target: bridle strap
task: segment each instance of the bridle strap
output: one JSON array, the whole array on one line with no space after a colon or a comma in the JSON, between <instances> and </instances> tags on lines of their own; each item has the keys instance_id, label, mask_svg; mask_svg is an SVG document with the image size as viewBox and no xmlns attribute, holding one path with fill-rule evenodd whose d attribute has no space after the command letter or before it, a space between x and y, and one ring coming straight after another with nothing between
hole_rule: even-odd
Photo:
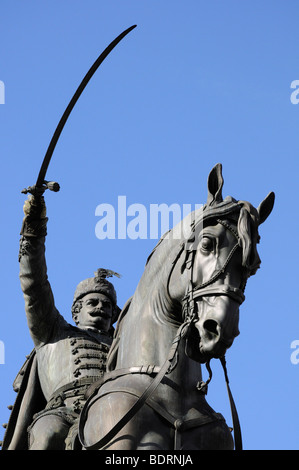
<instances>
[{"instance_id":1,"label":"bridle strap","mask_svg":"<svg viewBox=\"0 0 299 470\"><path fill-rule=\"evenodd\" d=\"M183 310L186 319L189 315L193 316L195 312L195 299L206 295L225 295L230 297L237 301L240 305L244 302L245 298L244 292L246 283L242 282L239 289L226 284L213 286L214 282L226 271L227 267L236 251L240 246L240 238L236 229L227 222L218 218L217 222L232 233L237 240L235 244L232 248L221 268L216 270L208 280L197 286L193 286L194 249L190 248L188 250L188 256L185 262L185 266L189 272L189 279L186 291L186 295L183 299ZM193 226L192 231L194 232L195 228ZM195 240L193 236L193 241Z\"/></svg>"},{"instance_id":2,"label":"bridle strap","mask_svg":"<svg viewBox=\"0 0 299 470\"><path fill-rule=\"evenodd\" d=\"M244 289L236 288L229 285L213 285L216 280L225 272L228 265L238 247L240 247L238 234L234 228L230 226L227 222L217 219L217 222L221 224L233 234L237 240L236 244L232 248L225 261L221 269L217 270L208 281L204 282L198 286L194 287L193 284L193 271L194 251L190 250L188 259L186 265L189 270L189 280L186 294L183 300L183 309L185 313L185 318L191 315L193 318L196 314L195 309L195 299L200 297L212 295L225 295L234 299L241 305L245 299ZM219 359L223 368L230 405L233 424L235 446L235 450L242 450L242 440L241 429L237 411L233 397L230 389L225 356ZM209 372L209 379L205 382L201 382L199 385L203 392L207 394L207 386L212 377L212 374L210 366L210 360L205 364Z\"/></svg>"},{"instance_id":3,"label":"bridle strap","mask_svg":"<svg viewBox=\"0 0 299 470\"><path fill-rule=\"evenodd\" d=\"M224 285L212 286L212 285L204 288L200 288L193 291L193 297L196 298L205 296L216 295L225 295L231 298L241 304L243 303L245 299L245 295L243 293L241 289L233 287L229 285Z\"/></svg>"},{"instance_id":4,"label":"bridle strap","mask_svg":"<svg viewBox=\"0 0 299 470\"><path fill-rule=\"evenodd\" d=\"M150 385L138 399L135 403L129 410L113 427L103 438L99 440L94 444L89 446L84 442L84 438L81 426L79 426L79 439L85 450L98 450L106 446L116 435L135 415L142 407L155 390L163 378L167 371L170 365L169 361L166 361L160 371ZM87 413L87 409L86 408L83 416L81 415L80 421L84 418Z\"/></svg>"}]
</instances>

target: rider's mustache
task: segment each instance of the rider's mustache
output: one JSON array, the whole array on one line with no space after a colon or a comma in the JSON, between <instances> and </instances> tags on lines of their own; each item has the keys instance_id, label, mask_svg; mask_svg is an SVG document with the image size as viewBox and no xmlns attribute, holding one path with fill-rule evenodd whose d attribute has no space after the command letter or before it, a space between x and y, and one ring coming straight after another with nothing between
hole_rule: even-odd
<instances>
[{"instance_id":1,"label":"rider's mustache","mask_svg":"<svg viewBox=\"0 0 299 470\"><path fill-rule=\"evenodd\" d=\"M89 311L89 314L92 316L100 316L104 318L109 318L112 316L106 310L105 308L97 307Z\"/></svg>"}]
</instances>

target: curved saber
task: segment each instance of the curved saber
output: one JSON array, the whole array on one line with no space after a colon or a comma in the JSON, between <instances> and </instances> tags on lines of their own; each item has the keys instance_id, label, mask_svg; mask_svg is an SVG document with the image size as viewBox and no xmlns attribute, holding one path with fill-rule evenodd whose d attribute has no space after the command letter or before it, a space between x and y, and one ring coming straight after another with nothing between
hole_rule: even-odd
<instances>
[{"instance_id":1,"label":"curved saber","mask_svg":"<svg viewBox=\"0 0 299 470\"><path fill-rule=\"evenodd\" d=\"M71 112L80 96L91 78L104 60L114 48L130 31L134 29L137 25L134 25L124 31L108 45L106 49L101 54L90 68L78 87L63 114L57 126L49 145L43 161L36 183L35 187L40 188L44 186L45 183L50 190L58 191L59 187L58 183L49 183L45 181L45 177L53 153L58 140L66 122ZM22 192L30 192L30 188Z\"/></svg>"}]
</instances>

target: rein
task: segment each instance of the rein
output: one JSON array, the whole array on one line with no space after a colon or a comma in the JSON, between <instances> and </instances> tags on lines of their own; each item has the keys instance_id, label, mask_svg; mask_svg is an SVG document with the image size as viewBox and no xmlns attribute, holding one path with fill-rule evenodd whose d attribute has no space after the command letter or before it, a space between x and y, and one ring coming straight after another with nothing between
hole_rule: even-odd
<instances>
[{"instance_id":1,"label":"rein","mask_svg":"<svg viewBox=\"0 0 299 470\"><path fill-rule=\"evenodd\" d=\"M186 295L184 299L184 308L186 316L195 316L195 303L194 299L200 297L207 295L226 295L234 299L241 305L245 299L244 291L245 287L245 283L241 283L241 288L236 288L229 285L215 286L212 285L225 271L237 248L240 247L238 234L234 228L229 224L221 219L217 219L217 221L233 234L237 240L227 257L221 269L217 270L211 277L209 280L195 287L193 285L193 265L194 251L191 246L189 250L189 256L186 262L186 266L189 271L189 281ZM224 373L231 411L235 442L235 450L242 450L242 442L241 429L237 411L232 394L230 389L225 356L222 356L220 360ZM201 382L199 385L199 389L207 393L207 386L212 377L212 373L209 362L205 363L209 374L209 379L205 382Z\"/></svg>"},{"instance_id":2,"label":"rein","mask_svg":"<svg viewBox=\"0 0 299 470\"><path fill-rule=\"evenodd\" d=\"M79 425L79 430L78 435L81 443L85 450L98 450L108 444L111 440L133 417L142 407L158 386L166 374L168 374L173 368L173 362L174 362L180 341L187 333L192 320L188 320L179 327L177 334L174 339L167 358L154 379L135 403L129 410L113 427L102 439L98 440L95 444L88 446L84 441L82 426ZM112 371L112 377L108 372L101 382L100 386L106 382L120 376L128 373L132 373L132 368ZM87 416L88 409L87 402L81 413L80 422L84 421ZM155 366L147 366L147 373L152 373ZM95 394L99 387L94 387L94 392ZM133 372L142 373L141 369ZM117 374L113 374L114 371ZM92 394L89 399L93 396Z\"/></svg>"}]
</instances>

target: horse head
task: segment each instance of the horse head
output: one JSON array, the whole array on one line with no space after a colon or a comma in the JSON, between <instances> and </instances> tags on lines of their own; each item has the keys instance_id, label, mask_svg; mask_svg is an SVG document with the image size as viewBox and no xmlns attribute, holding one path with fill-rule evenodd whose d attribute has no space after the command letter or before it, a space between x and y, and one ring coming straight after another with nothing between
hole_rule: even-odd
<instances>
[{"instance_id":1,"label":"horse head","mask_svg":"<svg viewBox=\"0 0 299 470\"><path fill-rule=\"evenodd\" d=\"M221 358L232 344L234 339L238 335L239 307L245 298L244 292L247 279L257 271L261 263L257 250L259 239L258 227L266 220L272 210L274 202L274 193L269 193L257 209L245 201L238 201L228 195L223 201L222 194L223 179L221 165L217 164L209 174L207 204L186 217L162 238L149 256L145 269L134 294L123 310L118 321L114 340L109 355L107 369L112 370L116 367L127 367L133 362L152 363L159 364L165 356L179 325L185 322L189 323L188 334L186 341L186 353L192 359L203 364L213 357ZM152 347L156 342L160 347Z\"/></svg>"},{"instance_id":2,"label":"horse head","mask_svg":"<svg viewBox=\"0 0 299 470\"><path fill-rule=\"evenodd\" d=\"M213 357L218 358L223 357L226 351L231 345L238 334L239 308L245 298L244 294L246 282L250 276L255 274L260 265L261 261L257 251L257 245L260 239L258 228L266 219L271 212L274 204L274 193L269 193L256 210L248 201L238 201L231 197L222 198L222 191L223 181L221 164L217 164L212 170L208 179L208 194L207 203L202 208L190 215L188 220L183 221L181 227L176 227L173 232L181 230L185 224L184 235L187 225L189 232L180 245L168 283L168 294L172 301L181 306L182 321L190 320L189 334L186 343L186 351L189 357L203 364Z\"/></svg>"}]
</instances>

